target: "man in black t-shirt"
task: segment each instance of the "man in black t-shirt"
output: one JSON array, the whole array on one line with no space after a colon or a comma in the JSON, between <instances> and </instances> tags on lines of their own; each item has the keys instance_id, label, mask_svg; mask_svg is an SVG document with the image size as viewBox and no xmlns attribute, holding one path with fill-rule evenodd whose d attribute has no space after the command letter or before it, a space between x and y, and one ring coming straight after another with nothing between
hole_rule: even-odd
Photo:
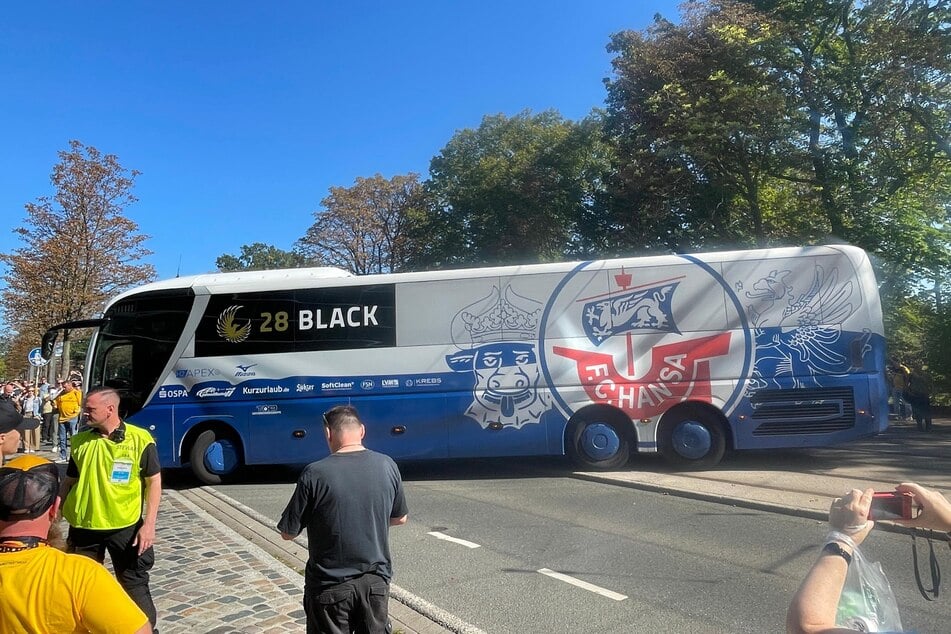
<instances>
[{"instance_id":1,"label":"man in black t-shirt","mask_svg":"<svg viewBox=\"0 0 951 634\"><path fill-rule=\"evenodd\" d=\"M332 455L307 466L298 480L296 488L277 525L284 539L291 540L307 528L309 556L305 572L304 606L308 633L373 634L389 631L387 611L389 583L392 577L392 567L388 539L388 527L406 524L407 508L399 471L391 458L365 448L362 443L366 429L352 406L338 406L326 412L323 417L325 436Z\"/></svg>"}]
</instances>

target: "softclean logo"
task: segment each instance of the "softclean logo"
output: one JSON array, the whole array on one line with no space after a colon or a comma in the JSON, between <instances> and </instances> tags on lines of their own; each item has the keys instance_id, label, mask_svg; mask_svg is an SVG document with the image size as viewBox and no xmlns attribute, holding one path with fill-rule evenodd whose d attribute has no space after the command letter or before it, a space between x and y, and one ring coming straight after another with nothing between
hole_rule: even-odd
<instances>
[{"instance_id":1,"label":"softclean logo","mask_svg":"<svg viewBox=\"0 0 951 634\"><path fill-rule=\"evenodd\" d=\"M241 326L237 321L237 311L244 307L240 305L233 305L222 311L217 320L216 330L217 334L227 341L233 343L239 343L245 341L249 336L251 332L251 321L249 320Z\"/></svg>"}]
</instances>

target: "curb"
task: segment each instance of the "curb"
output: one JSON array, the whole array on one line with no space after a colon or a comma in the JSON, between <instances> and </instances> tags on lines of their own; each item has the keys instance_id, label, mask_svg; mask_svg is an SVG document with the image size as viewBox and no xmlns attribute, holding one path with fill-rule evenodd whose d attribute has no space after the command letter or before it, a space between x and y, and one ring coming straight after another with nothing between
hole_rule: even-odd
<instances>
[{"instance_id":1,"label":"curb","mask_svg":"<svg viewBox=\"0 0 951 634\"><path fill-rule=\"evenodd\" d=\"M605 475L575 472L570 474L572 478L662 494L721 504L736 507L816 520L822 522L828 521L828 513L805 508L785 506L768 502L723 496L674 487L618 479ZM875 521L875 528L892 533L919 536L951 543L951 534L922 528L905 527L886 520Z\"/></svg>"}]
</instances>

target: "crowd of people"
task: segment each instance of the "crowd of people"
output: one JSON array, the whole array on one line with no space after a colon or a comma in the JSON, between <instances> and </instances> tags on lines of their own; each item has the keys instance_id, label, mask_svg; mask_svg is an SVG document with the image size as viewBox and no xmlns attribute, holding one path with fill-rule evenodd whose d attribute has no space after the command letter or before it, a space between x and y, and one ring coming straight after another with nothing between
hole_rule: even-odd
<instances>
[{"instance_id":1,"label":"crowd of people","mask_svg":"<svg viewBox=\"0 0 951 634\"><path fill-rule=\"evenodd\" d=\"M82 375L76 371L71 371L66 379L59 378L53 383L48 382L46 377L41 377L34 382L28 381L9 381L3 384L0 399L9 402L25 419L20 431L21 435L19 450L23 453L35 453L44 448L54 450L58 447L60 464L65 464L68 458L69 440L78 430L78 424L82 406Z\"/></svg>"}]
</instances>

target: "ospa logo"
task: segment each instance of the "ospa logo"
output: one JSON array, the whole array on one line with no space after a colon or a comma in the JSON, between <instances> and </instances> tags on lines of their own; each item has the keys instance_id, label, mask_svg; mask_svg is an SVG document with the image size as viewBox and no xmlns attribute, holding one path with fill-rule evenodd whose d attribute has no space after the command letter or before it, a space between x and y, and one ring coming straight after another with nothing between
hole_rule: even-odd
<instances>
[{"instance_id":1,"label":"ospa logo","mask_svg":"<svg viewBox=\"0 0 951 634\"><path fill-rule=\"evenodd\" d=\"M635 420L657 416L684 399L722 403L729 414L746 385L744 381L714 381L719 377L741 377L750 369L751 339L740 304L726 282L714 271L685 259L683 266L645 267L631 270L580 268L564 278L546 307L540 332L544 343L543 371L558 405L569 418L579 403L578 394L565 395L555 386L580 385L589 401L618 407Z\"/></svg>"}]
</instances>

